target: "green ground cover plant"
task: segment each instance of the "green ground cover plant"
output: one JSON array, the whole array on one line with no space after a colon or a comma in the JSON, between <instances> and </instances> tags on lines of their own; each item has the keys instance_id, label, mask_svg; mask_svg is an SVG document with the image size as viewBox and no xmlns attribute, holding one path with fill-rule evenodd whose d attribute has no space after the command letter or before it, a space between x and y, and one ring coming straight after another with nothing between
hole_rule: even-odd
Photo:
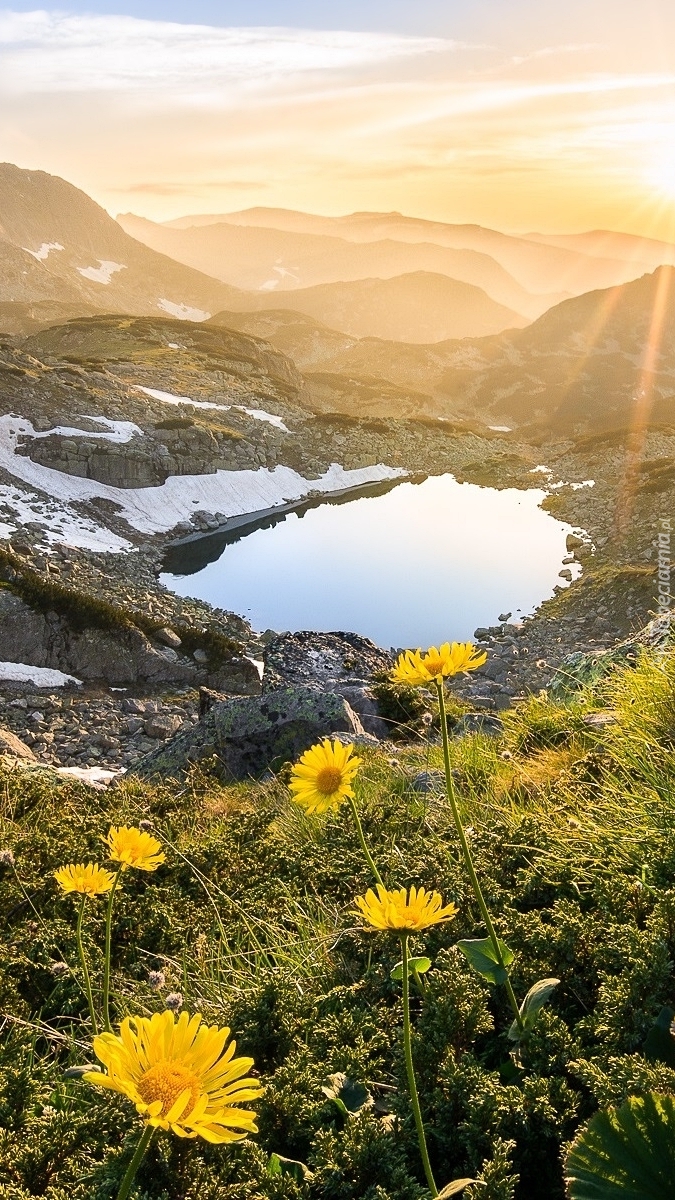
<instances>
[{"instance_id":1,"label":"green ground cover plant","mask_svg":"<svg viewBox=\"0 0 675 1200\"><path fill-rule=\"evenodd\" d=\"M0 1195L3 1200L115 1200L138 1139L140 1121L129 1101L72 1076L72 1068L94 1064L89 1001L77 943L77 907L52 876L64 863L105 862L109 827L140 826L160 842L164 859L152 873L128 870L120 880L112 915L110 1005L113 1030L130 1013L146 1018L170 1010L200 1013L209 1026L231 1026L239 1055L252 1057L263 1092L256 1104L258 1134L227 1146L163 1135L152 1141L135 1180L134 1200L422 1200L429 1196L409 1094L399 938L360 927L354 900L374 885L348 803L316 815L293 803L283 773L277 779L226 786L202 764L186 781L150 784L130 778L102 793L38 768L4 764L0 779ZM457 943L485 937L484 916L471 883L452 806L441 792L414 792L410 783L419 770L443 768L443 747L418 738L389 750L364 748L354 792L363 834L386 888L433 889L457 909L453 919L408 935L405 954L420 964L409 985L410 1043L430 1164L439 1191L456 1179L468 1200L564 1200L565 1156L576 1170L591 1171L595 1159L578 1139L595 1115L652 1096L675 1097L670 1026L662 1011L675 1008L675 656L645 653L633 668L619 669L563 701L539 695L506 715L503 737L467 736L448 743L455 802L495 935L509 947L508 977L520 1005L537 981L559 979L518 1043L508 1036L515 1020L506 988L477 974ZM88 902L80 934L97 1005L104 966L106 897ZM643 1100L649 1111L671 1111L667 1102ZM607 714L607 722L586 722L595 709Z\"/></svg>"}]
</instances>

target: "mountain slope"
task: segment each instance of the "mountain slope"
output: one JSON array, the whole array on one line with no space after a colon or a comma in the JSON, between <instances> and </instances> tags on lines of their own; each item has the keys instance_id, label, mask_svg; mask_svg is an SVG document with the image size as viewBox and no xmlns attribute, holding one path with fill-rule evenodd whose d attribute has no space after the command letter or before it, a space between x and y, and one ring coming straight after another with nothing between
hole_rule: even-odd
<instances>
[{"instance_id":1,"label":"mountain slope","mask_svg":"<svg viewBox=\"0 0 675 1200\"><path fill-rule=\"evenodd\" d=\"M291 357L300 369L311 376L325 371L347 378L376 377L428 397L423 410L442 416L456 416L481 420L488 425L507 425L537 435L544 433L566 436L625 427L639 417L648 423L675 425L675 268L667 267L616 288L589 293L560 303L526 328L488 337L441 341L431 345L348 337L296 313L276 311L265 313L221 313L212 320L264 339ZM659 335L651 372L643 369L651 360L649 349L653 337Z\"/></svg>"},{"instance_id":2,"label":"mountain slope","mask_svg":"<svg viewBox=\"0 0 675 1200\"><path fill-rule=\"evenodd\" d=\"M171 316L199 320L232 303L236 292L219 282L158 254L128 236L104 210L77 188L62 179L40 171L27 171L7 163L0 165L0 303L26 303L54 301L70 306L81 304L83 313L96 309L140 314L163 312Z\"/></svg>"},{"instance_id":3,"label":"mountain slope","mask_svg":"<svg viewBox=\"0 0 675 1200\"><path fill-rule=\"evenodd\" d=\"M511 327L522 327L526 322L524 318L491 300L481 289L433 273L418 272L386 280L370 279L330 284L287 292L239 294L242 302L229 307L235 311L253 311L268 308L287 308L304 313L333 328L354 337L369 336L415 343L424 343L471 336L481 336Z\"/></svg>"},{"instance_id":4,"label":"mountain slope","mask_svg":"<svg viewBox=\"0 0 675 1200\"><path fill-rule=\"evenodd\" d=\"M229 214L223 219L240 225L269 227L311 233L329 233L357 243L365 243L386 239L412 243L430 243L459 250L472 250L491 256L529 292L576 294L629 281L654 266L650 258L641 262L625 261L612 255L599 257L580 250L509 235L477 225L467 224L457 225L404 216L398 213L356 213L336 218L319 216L280 209L257 208ZM198 218L182 218L194 221Z\"/></svg>"},{"instance_id":5,"label":"mountain slope","mask_svg":"<svg viewBox=\"0 0 675 1200\"><path fill-rule=\"evenodd\" d=\"M127 233L155 250L240 288L281 291L333 282L343 282L371 277L386 278L422 270L440 274L480 287L494 300L530 318L537 316L564 297L560 295L534 296L519 284L491 256L472 250L458 250L422 242L414 244L388 239L359 244L334 235L297 232L254 226L238 225L223 221L184 228L172 228L129 214L121 214L116 219Z\"/></svg>"},{"instance_id":6,"label":"mountain slope","mask_svg":"<svg viewBox=\"0 0 675 1200\"><path fill-rule=\"evenodd\" d=\"M526 235L528 239L600 257L612 257L649 266L653 271L657 266L667 264L672 265L675 261L675 245L655 239L619 232L604 230L594 230L575 234L555 235L534 233Z\"/></svg>"}]
</instances>

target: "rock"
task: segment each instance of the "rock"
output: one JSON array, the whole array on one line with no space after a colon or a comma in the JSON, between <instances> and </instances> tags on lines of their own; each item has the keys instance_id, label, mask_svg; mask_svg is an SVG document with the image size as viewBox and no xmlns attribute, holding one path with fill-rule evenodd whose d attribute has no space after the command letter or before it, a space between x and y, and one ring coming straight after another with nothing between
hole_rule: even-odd
<instances>
[{"instance_id":1,"label":"rock","mask_svg":"<svg viewBox=\"0 0 675 1200\"><path fill-rule=\"evenodd\" d=\"M571 569L568 567L562 569L558 572L559 577L571 583L573 577Z\"/></svg>"},{"instance_id":2,"label":"rock","mask_svg":"<svg viewBox=\"0 0 675 1200\"><path fill-rule=\"evenodd\" d=\"M200 718L206 715L215 704L224 702L229 698L222 693L206 687L199 687L199 707L198 714Z\"/></svg>"},{"instance_id":3,"label":"rock","mask_svg":"<svg viewBox=\"0 0 675 1200\"><path fill-rule=\"evenodd\" d=\"M173 630L168 627L164 627L155 631L153 636L164 645L175 650L181 647L182 643L181 639Z\"/></svg>"},{"instance_id":4,"label":"rock","mask_svg":"<svg viewBox=\"0 0 675 1200\"><path fill-rule=\"evenodd\" d=\"M207 663L208 657L207 653L203 649L199 648L193 651L193 658L195 662L199 664L203 664Z\"/></svg>"},{"instance_id":5,"label":"rock","mask_svg":"<svg viewBox=\"0 0 675 1200\"><path fill-rule=\"evenodd\" d=\"M309 630L296 633L281 633L267 645L264 655L263 691L285 684L297 684L301 686L314 686L322 690L341 691L343 687L368 685L375 673L389 670L393 663L393 657L368 639L357 634L346 632L316 633Z\"/></svg>"},{"instance_id":6,"label":"rock","mask_svg":"<svg viewBox=\"0 0 675 1200\"><path fill-rule=\"evenodd\" d=\"M181 727L182 723L181 719L175 715L153 715L145 721L143 727L144 731L148 737L158 739L166 739L176 734Z\"/></svg>"},{"instance_id":7,"label":"rock","mask_svg":"<svg viewBox=\"0 0 675 1200\"><path fill-rule=\"evenodd\" d=\"M284 761L293 761L310 746L335 730L349 734L351 738L364 732L358 718L347 702L335 693L323 693L313 688L289 686L272 690L261 697L231 699L214 705L195 725L181 731L164 746L150 753L136 764L133 772L143 778L155 776L179 776L187 770L191 763L212 756L217 758L219 771L226 777L237 779L260 776L269 768L277 769Z\"/></svg>"},{"instance_id":8,"label":"rock","mask_svg":"<svg viewBox=\"0 0 675 1200\"><path fill-rule=\"evenodd\" d=\"M503 723L499 717L485 712L473 712L465 714L457 720L452 729L452 736L457 737L479 734L492 737L499 737L503 732Z\"/></svg>"},{"instance_id":9,"label":"rock","mask_svg":"<svg viewBox=\"0 0 675 1200\"><path fill-rule=\"evenodd\" d=\"M508 621L512 615L511 611L498 616L499 623L504 623Z\"/></svg>"},{"instance_id":10,"label":"rock","mask_svg":"<svg viewBox=\"0 0 675 1200\"><path fill-rule=\"evenodd\" d=\"M387 738L390 732L388 723L381 717L378 702L373 691L369 688L352 685L342 685L335 689L348 703L357 714L366 733L371 735L378 740L383 740Z\"/></svg>"},{"instance_id":11,"label":"rock","mask_svg":"<svg viewBox=\"0 0 675 1200\"><path fill-rule=\"evenodd\" d=\"M216 670L209 672L208 683L210 687L234 695L253 696L260 695L262 688L260 674L257 667L249 658L242 656L235 656L220 665Z\"/></svg>"},{"instance_id":12,"label":"rock","mask_svg":"<svg viewBox=\"0 0 675 1200\"><path fill-rule=\"evenodd\" d=\"M17 736L12 732L4 727L0 727L0 755L9 755L18 758L31 760L35 761L35 756L32 750Z\"/></svg>"},{"instance_id":13,"label":"rock","mask_svg":"<svg viewBox=\"0 0 675 1200\"><path fill-rule=\"evenodd\" d=\"M571 533L566 536L566 548L568 551L576 550L585 545L584 539L575 534Z\"/></svg>"},{"instance_id":14,"label":"rock","mask_svg":"<svg viewBox=\"0 0 675 1200\"><path fill-rule=\"evenodd\" d=\"M445 775L443 771L431 769L432 770L422 771L415 775L410 784L411 790L423 794L444 791L446 786Z\"/></svg>"},{"instance_id":15,"label":"rock","mask_svg":"<svg viewBox=\"0 0 675 1200\"><path fill-rule=\"evenodd\" d=\"M592 729L600 730L618 723L618 714L613 710L602 710L589 713L583 715L582 720L583 724Z\"/></svg>"},{"instance_id":16,"label":"rock","mask_svg":"<svg viewBox=\"0 0 675 1200\"><path fill-rule=\"evenodd\" d=\"M44 613L35 611L13 593L0 589L0 630L3 642L12 646L14 659L32 665L58 669L85 681L102 680L114 686L137 683L196 682L196 668L190 664L179 660L172 650L161 651L152 646L145 634L133 626L112 630L90 627L83 630L70 626L65 618L52 611Z\"/></svg>"}]
</instances>

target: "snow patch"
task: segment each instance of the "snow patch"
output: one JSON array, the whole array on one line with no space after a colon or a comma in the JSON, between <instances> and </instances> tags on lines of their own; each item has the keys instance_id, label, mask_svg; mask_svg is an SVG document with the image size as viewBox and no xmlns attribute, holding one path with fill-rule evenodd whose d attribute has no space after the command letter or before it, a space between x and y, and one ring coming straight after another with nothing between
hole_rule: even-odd
<instances>
[{"instance_id":1,"label":"snow patch","mask_svg":"<svg viewBox=\"0 0 675 1200\"><path fill-rule=\"evenodd\" d=\"M141 386L137 386L138 390L164 403L174 405L191 405L195 408L204 409L215 409L223 411L227 411L231 409L232 405L224 405L212 402L195 401L189 397L179 396L156 389L152 389Z\"/></svg>"},{"instance_id":2,"label":"snow patch","mask_svg":"<svg viewBox=\"0 0 675 1200\"><path fill-rule=\"evenodd\" d=\"M136 425L130 422L110 420L106 418L82 414L83 419L102 424L108 428L109 432L97 431L87 431L77 428L59 426L43 432L38 433L34 431L26 436L37 439L58 435L65 437L93 437L119 444L126 444L136 435L143 435L143 431Z\"/></svg>"},{"instance_id":3,"label":"snow patch","mask_svg":"<svg viewBox=\"0 0 675 1200\"><path fill-rule=\"evenodd\" d=\"M111 260L99 260L99 267L76 268L79 273L86 279L105 285L109 285L113 274L126 268L124 264L119 264Z\"/></svg>"},{"instance_id":4,"label":"snow patch","mask_svg":"<svg viewBox=\"0 0 675 1200\"><path fill-rule=\"evenodd\" d=\"M72 676L55 669L34 666L22 663L0 661L0 680L5 681L24 683L30 683L36 686L49 688L62 687L70 684L81 685L82 681Z\"/></svg>"},{"instance_id":5,"label":"snow patch","mask_svg":"<svg viewBox=\"0 0 675 1200\"><path fill-rule=\"evenodd\" d=\"M125 770L109 770L99 767L59 767L55 769L57 773L65 777L73 778L98 790L106 790L113 780L125 774Z\"/></svg>"},{"instance_id":6,"label":"snow patch","mask_svg":"<svg viewBox=\"0 0 675 1200\"><path fill-rule=\"evenodd\" d=\"M262 467L255 470L232 471L220 470L212 474L171 476L161 485L134 489L119 488L90 479L69 475L16 454L16 444L19 436L33 433L33 427L27 419L5 414L0 419L0 466L16 478L42 491L67 506L72 502L103 498L116 505L119 516L140 532L150 534L167 532L199 510L222 513L227 517L244 515L303 500L308 494L328 494L375 482L403 477L407 473L401 468L394 468L381 464L348 471L334 462L319 479L308 480L289 467L278 466L272 470ZM130 548L129 543L100 528L99 550L120 550ZM67 510L61 514L62 521L68 516ZM53 540L65 541L67 537L62 536Z\"/></svg>"},{"instance_id":7,"label":"snow patch","mask_svg":"<svg viewBox=\"0 0 675 1200\"><path fill-rule=\"evenodd\" d=\"M257 420L266 422L283 432L288 433L292 433L285 425L279 416L267 413L265 410L254 408L249 408L238 406L234 406Z\"/></svg>"},{"instance_id":8,"label":"snow patch","mask_svg":"<svg viewBox=\"0 0 675 1200\"><path fill-rule=\"evenodd\" d=\"M504 432L512 432L512 427L501 425L489 425L488 428L493 431Z\"/></svg>"},{"instance_id":9,"label":"snow patch","mask_svg":"<svg viewBox=\"0 0 675 1200\"><path fill-rule=\"evenodd\" d=\"M91 520L81 516L66 503L44 497L40 499L36 493L8 485L0 485L0 508L7 520L0 522L0 538L7 538L19 528L29 523L41 526L45 530L44 537L48 544L63 544L76 548L104 552L115 552L130 551L134 548L128 540L118 536ZM3 447L0 439L0 456Z\"/></svg>"},{"instance_id":10,"label":"snow patch","mask_svg":"<svg viewBox=\"0 0 675 1200\"><path fill-rule=\"evenodd\" d=\"M175 405L191 405L195 408L227 411L234 408L246 413L255 419L269 423L281 431L287 433L292 433L284 424L280 417L257 408L249 408L239 405L225 405L214 402L196 401L186 396L179 396L156 389L139 386L136 389L147 395L164 403Z\"/></svg>"},{"instance_id":11,"label":"snow patch","mask_svg":"<svg viewBox=\"0 0 675 1200\"><path fill-rule=\"evenodd\" d=\"M37 251L31 250L24 246L23 249L39 261L44 261L48 258L49 254L52 250L63 251L65 247L59 243L53 242L43 242Z\"/></svg>"},{"instance_id":12,"label":"snow patch","mask_svg":"<svg viewBox=\"0 0 675 1200\"><path fill-rule=\"evenodd\" d=\"M157 307L168 314L181 320L185 320L195 322L201 322L210 318L211 314L210 312L191 307L185 304L177 304L162 297L158 302Z\"/></svg>"}]
</instances>

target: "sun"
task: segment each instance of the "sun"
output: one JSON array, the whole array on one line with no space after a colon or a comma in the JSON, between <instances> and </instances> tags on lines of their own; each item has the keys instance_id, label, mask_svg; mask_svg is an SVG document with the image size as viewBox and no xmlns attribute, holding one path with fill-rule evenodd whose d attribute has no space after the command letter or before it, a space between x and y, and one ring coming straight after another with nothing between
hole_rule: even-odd
<instances>
[{"instance_id":1,"label":"sun","mask_svg":"<svg viewBox=\"0 0 675 1200\"><path fill-rule=\"evenodd\" d=\"M660 194L665 199L675 199L675 138L669 139L653 146L644 174L645 180L653 190Z\"/></svg>"}]
</instances>

